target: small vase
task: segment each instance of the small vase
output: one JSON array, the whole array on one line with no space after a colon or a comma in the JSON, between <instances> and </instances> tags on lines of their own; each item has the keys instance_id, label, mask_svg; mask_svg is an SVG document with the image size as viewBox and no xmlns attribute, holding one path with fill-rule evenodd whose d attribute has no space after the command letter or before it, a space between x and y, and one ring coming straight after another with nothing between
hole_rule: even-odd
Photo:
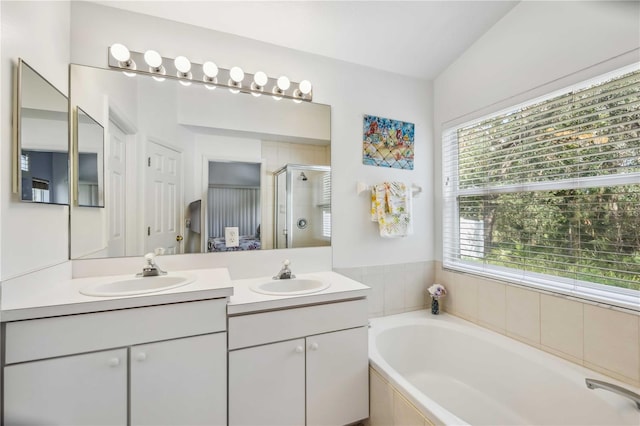
<instances>
[{"instance_id":1,"label":"small vase","mask_svg":"<svg viewBox=\"0 0 640 426\"><path fill-rule=\"evenodd\" d=\"M439 301L438 298L434 297L432 297L431 308L431 313L434 315L438 315L440 311Z\"/></svg>"}]
</instances>

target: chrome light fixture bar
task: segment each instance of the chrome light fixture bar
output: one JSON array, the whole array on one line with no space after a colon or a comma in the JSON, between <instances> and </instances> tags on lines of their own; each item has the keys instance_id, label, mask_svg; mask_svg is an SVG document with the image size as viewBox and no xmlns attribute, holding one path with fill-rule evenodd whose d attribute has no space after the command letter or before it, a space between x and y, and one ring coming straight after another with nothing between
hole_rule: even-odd
<instances>
[{"instance_id":1,"label":"chrome light fixture bar","mask_svg":"<svg viewBox=\"0 0 640 426\"><path fill-rule=\"evenodd\" d=\"M255 96L272 96L275 100L290 99L296 102L311 102L313 97L312 85L307 79L299 83L292 82L285 76L280 76L276 78L268 77L263 71L258 71L253 74L244 72L240 67L235 66L230 69L220 68L212 61L207 61L203 64L191 63L184 55L173 58L162 57L158 52L151 50L142 53L128 50L124 45L116 43L108 48L108 64L110 68L120 69L128 76L139 74L153 76L158 82L167 79L175 79L187 87L192 83L204 84L207 89L213 90L218 87L228 89L234 93L249 93Z\"/></svg>"}]
</instances>

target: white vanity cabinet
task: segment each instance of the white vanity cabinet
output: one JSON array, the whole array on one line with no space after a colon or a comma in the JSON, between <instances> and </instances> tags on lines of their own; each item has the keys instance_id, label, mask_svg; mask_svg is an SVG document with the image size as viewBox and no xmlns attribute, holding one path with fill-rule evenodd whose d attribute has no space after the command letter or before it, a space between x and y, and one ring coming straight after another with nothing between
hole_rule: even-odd
<instances>
[{"instance_id":1,"label":"white vanity cabinet","mask_svg":"<svg viewBox=\"0 0 640 426\"><path fill-rule=\"evenodd\" d=\"M226 298L205 300L5 323L4 424L127 425L192 425L226 425Z\"/></svg>"},{"instance_id":2,"label":"white vanity cabinet","mask_svg":"<svg viewBox=\"0 0 640 426\"><path fill-rule=\"evenodd\" d=\"M368 396L367 309L365 299L229 317L229 425L341 425L353 423L368 417Z\"/></svg>"},{"instance_id":3,"label":"white vanity cabinet","mask_svg":"<svg viewBox=\"0 0 640 426\"><path fill-rule=\"evenodd\" d=\"M4 425L13 425L64 424L69 425L121 425L127 422L127 396L125 391L127 384L127 349L119 349L16 364L4 368Z\"/></svg>"}]
</instances>

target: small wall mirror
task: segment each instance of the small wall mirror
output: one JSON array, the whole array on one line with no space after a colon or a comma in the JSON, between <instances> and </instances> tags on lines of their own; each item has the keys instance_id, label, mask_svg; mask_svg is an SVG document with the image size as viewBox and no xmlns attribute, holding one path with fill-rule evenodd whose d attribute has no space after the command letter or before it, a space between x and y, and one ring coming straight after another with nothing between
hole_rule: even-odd
<instances>
[{"instance_id":1,"label":"small wall mirror","mask_svg":"<svg viewBox=\"0 0 640 426\"><path fill-rule=\"evenodd\" d=\"M27 202L69 205L69 185L68 98L22 60L19 59L17 70L16 89L16 110L14 116L14 150L15 154L14 165L15 169L13 191L20 195L20 199Z\"/></svg>"},{"instance_id":2,"label":"small wall mirror","mask_svg":"<svg viewBox=\"0 0 640 426\"><path fill-rule=\"evenodd\" d=\"M76 196L78 206L83 207L104 207L104 184L103 180L104 174L103 170L104 160L104 127L81 108L77 107L75 116L77 152L76 162L77 166L76 175Z\"/></svg>"}]
</instances>

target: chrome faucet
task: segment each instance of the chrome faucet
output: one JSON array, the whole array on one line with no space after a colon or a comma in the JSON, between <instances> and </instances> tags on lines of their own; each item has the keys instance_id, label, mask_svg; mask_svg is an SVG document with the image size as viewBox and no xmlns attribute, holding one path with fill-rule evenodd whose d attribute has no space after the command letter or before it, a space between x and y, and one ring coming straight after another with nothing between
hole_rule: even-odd
<instances>
[{"instance_id":1,"label":"chrome faucet","mask_svg":"<svg viewBox=\"0 0 640 426\"><path fill-rule=\"evenodd\" d=\"M147 277L154 276L165 275L168 273L159 268L155 262L155 253L147 253L144 257L147 263L143 268L142 272L137 274L137 276Z\"/></svg>"},{"instance_id":2,"label":"chrome faucet","mask_svg":"<svg viewBox=\"0 0 640 426\"><path fill-rule=\"evenodd\" d=\"M283 267L282 268L273 278L274 279L290 279L295 278L295 274L294 276L289 268L290 262L287 258L283 263Z\"/></svg>"},{"instance_id":3,"label":"chrome faucet","mask_svg":"<svg viewBox=\"0 0 640 426\"><path fill-rule=\"evenodd\" d=\"M617 385L610 383L593 379L585 378L586 386L590 389L598 389L598 388L610 391L619 395L629 398L635 402L638 409L640 409L640 395L636 393Z\"/></svg>"}]
</instances>

